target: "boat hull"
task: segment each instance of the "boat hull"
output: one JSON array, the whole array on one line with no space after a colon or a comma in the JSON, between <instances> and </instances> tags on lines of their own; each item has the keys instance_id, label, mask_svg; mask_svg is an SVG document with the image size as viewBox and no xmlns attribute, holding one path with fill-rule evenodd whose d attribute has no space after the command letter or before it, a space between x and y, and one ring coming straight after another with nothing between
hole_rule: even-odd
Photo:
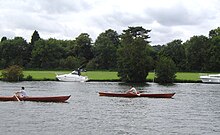
<instances>
[{"instance_id":1,"label":"boat hull","mask_svg":"<svg viewBox=\"0 0 220 135\"><path fill-rule=\"evenodd\" d=\"M78 76L76 75L72 76L58 75L56 76L57 80L67 82L84 82L88 81L88 77L84 76Z\"/></svg>"},{"instance_id":2,"label":"boat hull","mask_svg":"<svg viewBox=\"0 0 220 135\"><path fill-rule=\"evenodd\" d=\"M74 71L76 70L72 71L71 73L65 74L60 74L62 75L56 74L56 76L57 80L67 82L84 82L88 81L88 77L86 76L82 76L80 75L80 71Z\"/></svg>"},{"instance_id":3,"label":"boat hull","mask_svg":"<svg viewBox=\"0 0 220 135\"><path fill-rule=\"evenodd\" d=\"M43 102L65 102L69 99L71 95L67 96L53 96L41 97L37 96L33 97L35 96L22 97L18 97L20 101L28 101ZM0 101L18 101L16 97L14 96L0 96Z\"/></svg>"},{"instance_id":4,"label":"boat hull","mask_svg":"<svg viewBox=\"0 0 220 135\"><path fill-rule=\"evenodd\" d=\"M118 93L104 92L99 92L99 96L103 96L116 97L129 97L127 98L141 97L156 98L171 98L176 94L174 93L168 93L156 94L144 93L140 93L140 95L138 95L130 93Z\"/></svg>"},{"instance_id":5,"label":"boat hull","mask_svg":"<svg viewBox=\"0 0 220 135\"><path fill-rule=\"evenodd\" d=\"M201 76L200 79L201 79L203 83L220 83L220 78L215 78L207 76Z\"/></svg>"}]
</instances>

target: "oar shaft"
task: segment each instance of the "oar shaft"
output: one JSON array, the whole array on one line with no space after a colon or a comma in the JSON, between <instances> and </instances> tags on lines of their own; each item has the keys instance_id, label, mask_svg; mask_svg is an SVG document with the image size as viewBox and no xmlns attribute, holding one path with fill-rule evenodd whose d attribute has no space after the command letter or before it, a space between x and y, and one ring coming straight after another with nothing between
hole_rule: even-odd
<instances>
[{"instance_id":1,"label":"oar shaft","mask_svg":"<svg viewBox=\"0 0 220 135\"><path fill-rule=\"evenodd\" d=\"M20 100L17 96L16 94L13 95L16 97L17 101L21 101Z\"/></svg>"}]
</instances>

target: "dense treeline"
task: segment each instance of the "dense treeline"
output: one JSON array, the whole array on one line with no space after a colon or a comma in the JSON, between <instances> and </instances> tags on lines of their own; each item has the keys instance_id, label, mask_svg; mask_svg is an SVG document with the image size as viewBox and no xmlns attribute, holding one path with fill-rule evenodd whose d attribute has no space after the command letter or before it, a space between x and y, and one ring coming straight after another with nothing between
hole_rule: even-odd
<instances>
[{"instance_id":1,"label":"dense treeline","mask_svg":"<svg viewBox=\"0 0 220 135\"><path fill-rule=\"evenodd\" d=\"M88 33L81 33L79 36L72 40L59 40L51 38L47 40L40 38L39 32L35 30L31 38L31 42L29 44L23 37L16 37L13 39L7 39L7 37L2 37L0 44L0 69L3 69L11 65L19 65L27 69L75 69L79 67L85 68L88 70L115 70L119 67L136 65L140 64L139 67L133 67L133 70L129 70L125 72L135 71L138 74L139 69L144 67L147 75L148 71L154 70L160 57L166 57L172 60L175 64L178 71L215 72L220 72L220 27L209 31L209 36L207 37L202 35L198 36L194 36L185 42L178 39L164 45L151 46L149 41L146 40L150 38L147 33L151 30L146 30L141 27L130 27L120 35L115 31L111 29L107 30L99 35L95 41L93 42ZM140 72L140 76L144 73Z\"/></svg>"}]
</instances>

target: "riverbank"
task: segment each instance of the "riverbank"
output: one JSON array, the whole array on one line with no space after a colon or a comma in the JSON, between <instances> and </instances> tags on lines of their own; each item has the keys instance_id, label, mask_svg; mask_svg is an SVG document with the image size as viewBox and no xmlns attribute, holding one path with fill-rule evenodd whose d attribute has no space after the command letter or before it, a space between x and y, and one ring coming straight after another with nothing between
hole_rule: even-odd
<instances>
[{"instance_id":1,"label":"riverbank","mask_svg":"<svg viewBox=\"0 0 220 135\"><path fill-rule=\"evenodd\" d=\"M56 74L64 74L72 72L70 71L33 71L27 70L29 71L23 71L25 81L57 81L56 78ZM91 81L108 81L115 82L120 81L119 77L117 76L117 72L113 71L89 71L85 72L82 72L83 77L84 76L88 76L90 82ZM175 83L200 83L201 81L199 78L200 75L205 73L201 73L183 72L179 72L176 74L176 78ZM153 72L149 72L149 74L147 77L147 82L153 82L155 74ZM0 74L1 76L1 71L0 70ZM0 78L1 80L1 77Z\"/></svg>"}]
</instances>

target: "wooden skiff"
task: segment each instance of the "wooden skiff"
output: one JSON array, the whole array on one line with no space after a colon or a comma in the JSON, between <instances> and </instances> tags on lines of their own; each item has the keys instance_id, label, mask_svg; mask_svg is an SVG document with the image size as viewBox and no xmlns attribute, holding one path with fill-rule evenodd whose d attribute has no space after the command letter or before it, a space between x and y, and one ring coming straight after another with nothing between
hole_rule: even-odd
<instances>
[{"instance_id":1,"label":"wooden skiff","mask_svg":"<svg viewBox=\"0 0 220 135\"><path fill-rule=\"evenodd\" d=\"M174 93L167 93L155 94L145 93L141 93L138 95L131 93L119 93L105 92L99 92L99 95L102 96L117 97L127 97L131 98L136 97L142 97L157 98L171 98L176 94Z\"/></svg>"},{"instance_id":2,"label":"wooden skiff","mask_svg":"<svg viewBox=\"0 0 220 135\"><path fill-rule=\"evenodd\" d=\"M67 95L69 96L32 96L24 97L20 97L16 96L18 97L12 96L0 96L0 101L20 101L18 100L23 101L29 101L44 102L65 102L69 99L71 95Z\"/></svg>"}]
</instances>

